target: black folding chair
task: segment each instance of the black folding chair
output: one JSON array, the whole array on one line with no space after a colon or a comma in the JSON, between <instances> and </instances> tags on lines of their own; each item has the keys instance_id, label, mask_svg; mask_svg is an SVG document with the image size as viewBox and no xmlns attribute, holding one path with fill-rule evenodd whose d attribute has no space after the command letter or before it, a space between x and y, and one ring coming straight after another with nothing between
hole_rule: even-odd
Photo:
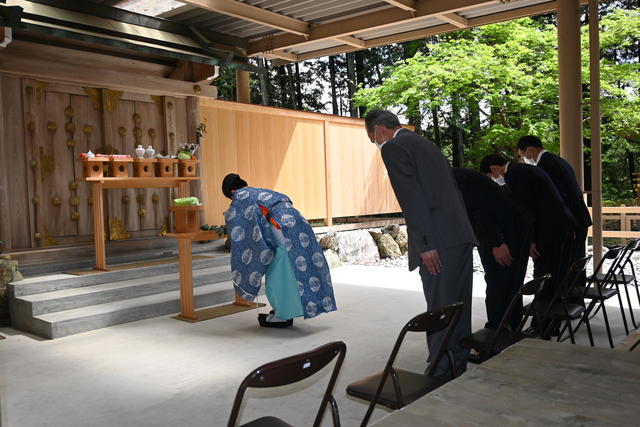
<instances>
[{"instance_id":1,"label":"black folding chair","mask_svg":"<svg viewBox=\"0 0 640 427\"><path fill-rule=\"evenodd\" d=\"M545 330L542 335L543 338L549 337L550 333L554 326L560 326L563 322L565 324L556 341L560 341L565 329L569 330L571 342L575 344L574 330L571 326L571 321L580 319L586 323L591 346L594 346L593 338L588 318L588 313L581 301L577 303L573 302L582 296L585 288L583 286L577 287L580 282L584 280L584 273L588 262L592 256L588 256L575 260L565 275L563 280L558 287L551 301L532 301L536 315L541 319L540 325L544 325Z\"/></svg>"},{"instance_id":2,"label":"black folding chair","mask_svg":"<svg viewBox=\"0 0 640 427\"><path fill-rule=\"evenodd\" d=\"M608 281L620 285L624 285L628 304L631 321L634 328L638 327L632 307L631 302L629 287L634 286L638 300L640 304L640 291L636 277L634 265L631 259L633 253L640 248L640 239L632 239L624 248L623 252L620 255L619 261L614 272ZM591 282L595 282L604 283L606 277L606 273L598 272L600 270L595 270L593 275L589 278ZM627 269L632 273L627 275Z\"/></svg>"},{"instance_id":3,"label":"black folding chair","mask_svg":"<svg viewBox=\"0 0 640 427\"><path fill-rule=\"evenodd\" d=\"M426 394L436 389L456 376L456 369L453 355L449 347L449 342L454 329L462 313L463 303L459 302L441 308L420 314L411 319L402 329L397 339L384 370L349 384L346 391L351 396L370 401L369 407L360 426L366 426L377 402L392 409L399 409ZM392 367L403 340L408 332L425 332L430 335L447 329L441 346L426 373L417 373ZM446 353L451 371L451 378L435 377L435 371L442 358Z\"/></svg>"},{"instance_id":4,"label":"black folding chair","mask_svg":"<svg viewBox=\"0 0 640 427\"><path fill-rule=\"evenodd\" d=\"M228 427L235 427L245 391L248 387L261 388L284 386L306 379L322 369L337 356L337 359L323 397L313 425L315 427L319 426L328 403L330 404L334 426L340 427L338 408L332 392L346 353L346 346L344 342L339 341L326 344L313 350L268 363L252 371L242 382L237 392L228 422ZM290 427L292 426L279 418L271 416L265 416L242 425L246 427Z\"/></svg>"},{"instance_id":5,"label":"black folding chair","mask_svg":"<svg viewBox=\"0 0 640 427\"><path fill-rule=\"evenodd\" d=\"M533 305L529 304L523 314L516 330L514 332L509 323L514 310L517 310L521 303L523 296L535 296L543 289L545 282L552 276L548 274L537 278L536 278L523 285L514 296L501 321L497 329L483 328L464 338L459 343L460 347L474 350L480 354L479 360L475 363L481 363L493 356L501 352L505 349L523 338L522 331L528 317L530 316L533 309Z\"/></svg>"},{"instance_id":6,"label":"black folding chair","mask_svg":"<svg viewBox=\"0 0 640 427\"><path fill-rule=\"evenodd\" d=\"M594 272L600 271L605 261L612 261L607 271L600 280L596 280L595 274L587 278L588 284L581 295L583 299L591 300L586 310L587 314L586 319L591 317L595 314L594 309L598 310L602 309L604 319L610 347L614 348L608 316L605 305L605 301L615 296L618 296L621 314L627 336L629 332L621 296L618 288L620 284L613 280L614 275L621 261L624 248L620 246L615 246L608 250L603 256L600 262L594 270ZM576 333L583 321L580 321L572 333Z\"/></svg>"}]
</instances>

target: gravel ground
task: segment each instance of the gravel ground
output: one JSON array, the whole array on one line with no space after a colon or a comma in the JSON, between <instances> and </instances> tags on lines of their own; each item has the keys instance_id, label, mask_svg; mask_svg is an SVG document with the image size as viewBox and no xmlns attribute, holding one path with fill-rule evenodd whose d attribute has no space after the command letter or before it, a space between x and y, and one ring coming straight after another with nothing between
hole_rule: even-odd
<instances>
[{"instance_id":1,"label":"gravel ground","mask_svg":"<svg viewBox=\"0 0 640 427\"><path fill-rule=\"evenodd\" d=\"M365 265L386 267L391 268L397 268L408 269L408 257L406 254L398 258L390 258L382 259L377 262L365 264ZM483 274L484 272L477 249L478 248L474 248L473 253L473 268L474 274ZM632 261L635 271L640 272L640 252L635 252L632 256ZM531 280L533 277L533 264L530 259L528 266L527 273L525 280ZM588 245L587 250L588 255L592 254L592 247ZM590 273L593 269L593 265L590 263L587 268ZM605 263L605 272L609 263Z\"/></svg>"}]
</instances>

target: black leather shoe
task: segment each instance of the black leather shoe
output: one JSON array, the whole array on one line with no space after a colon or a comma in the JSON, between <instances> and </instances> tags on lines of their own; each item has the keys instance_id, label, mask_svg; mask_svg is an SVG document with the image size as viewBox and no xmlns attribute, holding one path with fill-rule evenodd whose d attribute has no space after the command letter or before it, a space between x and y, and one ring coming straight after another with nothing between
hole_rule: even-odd
<instances>
[{"instance_id":1,"label":"black leather shoe","mask_svg":"<svg viewBox=\"0 0 640 427\"><path fill-rule=\"evenodd\" d=\"M285 328L292 325L293 323L293 319L289 319L284 321L268 321L267 318L270 315L262 313L258 315L258 320L261 327Z\"/></svg>"}]
</instances>

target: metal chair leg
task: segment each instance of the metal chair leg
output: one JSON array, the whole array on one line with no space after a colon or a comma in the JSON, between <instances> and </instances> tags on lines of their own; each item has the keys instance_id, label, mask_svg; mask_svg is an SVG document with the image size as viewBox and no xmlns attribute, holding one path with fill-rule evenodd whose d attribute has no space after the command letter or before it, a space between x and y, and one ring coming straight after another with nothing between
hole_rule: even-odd
<instances>
[{"instance_id":1,"label":"metal chair leg","mask_svg":"<svg viewBox=\"0 0 640 427\"><path fill-rule=\"evenodd\" d=\"M585 311L585 322L587 329L589 339L591 347L595 347L594 341L590 325L589 319Z\"/></svg>"},{"instance_id":2,"label":"metal chair leg","mask_svg":"<svg viewBox=\"0 0 640 427\"><path fill-rule=\"evenodd\" d=\"M627 322L621 295L620 290L618 285L616 285L617 294L619 302L621 314L626 335L630 334L629 333L629 330Z\"/></svg>"},{"instance_id":3,"label":"metal chair leg","mask_svg":"<svg viewBox=\"0 0 640 427\"><path fill-rule=\"evenodd\" d=\"M612 338L611 331L605 306L604 301L601 301L600 306L602 309L604 317L606 329L609 341L611 348L614 348L614 346Z\"/></svg>"},{"instance_id":4,"label":"metal chair leg","mask_svg":"<svg viewBox=\"0 0 640 427\"><path fill-rule=\"evenodd\" d=\"M630 284L624 286L625 292L627 299L629 310L631 321L632 324L634 329L637 329L638 327L636 323L635 318L633 311L633 309L631 303L630 292L628 288Z\"/></svg>"}]
</instances>

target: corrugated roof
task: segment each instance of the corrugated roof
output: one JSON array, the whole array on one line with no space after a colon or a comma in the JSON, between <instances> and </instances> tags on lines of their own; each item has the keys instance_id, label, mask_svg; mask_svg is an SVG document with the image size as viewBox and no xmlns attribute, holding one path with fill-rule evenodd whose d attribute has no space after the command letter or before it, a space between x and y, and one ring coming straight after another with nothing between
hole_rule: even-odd
<instances>
[{"instance_id":1,"label":"corrugated roof","mask_svg":"<svg viewBox=\"0 0 640 427\"><path fill-rule=\"evenodd\" d=\"M486 0L419 0L412 3L401 0L217 0L209 3L205 0L179 0L187 4L158 16L164 19L185 25L243 39L249 56L261 56L288 61L304 60L316 56L322 56L424 37L433 34L505 20L515 17L549 12L555 9L556 2L547 0L514 0L505 2ZM94 3L113 4L114 0L90 0Z\"/></svg>"}]
</instances>

